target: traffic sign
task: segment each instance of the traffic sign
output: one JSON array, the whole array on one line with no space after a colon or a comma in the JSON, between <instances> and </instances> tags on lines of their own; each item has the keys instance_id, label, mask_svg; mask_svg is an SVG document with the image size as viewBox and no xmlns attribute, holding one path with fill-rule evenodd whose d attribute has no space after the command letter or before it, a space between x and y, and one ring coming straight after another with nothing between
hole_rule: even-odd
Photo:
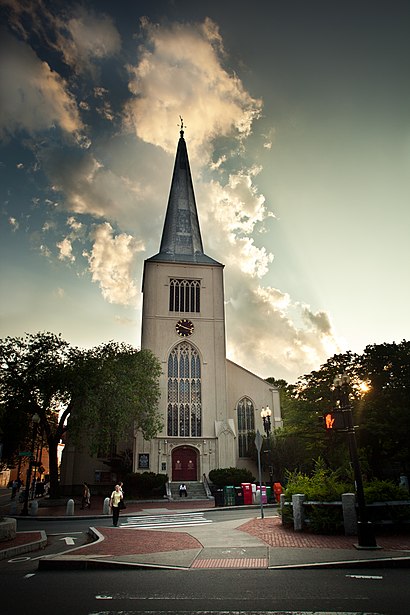
<instances>
[{"instance_id":1,"label":"traffic sign","mask_svg":"<svg viewBox=\"0 0 410 615\"><path fill-rule=\"evenodd\" d=\"M33 453L29 451L24 451L26 452L19 452L19 454L17 455L24 457L24 456L29 457L30 457L34 454Z\"/></svg>"}]
</instances>

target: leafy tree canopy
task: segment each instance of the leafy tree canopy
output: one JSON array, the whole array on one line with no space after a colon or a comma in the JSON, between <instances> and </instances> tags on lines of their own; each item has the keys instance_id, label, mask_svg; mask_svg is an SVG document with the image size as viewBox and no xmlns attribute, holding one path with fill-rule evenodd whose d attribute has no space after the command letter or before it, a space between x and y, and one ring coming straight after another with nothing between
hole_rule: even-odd
<instances>
[{"instance_id":1,"label":"leafy tree canopy","mask_svg":"<svg viewBox=\"0 0 410 615\"><path fill-rule=\"evenodd\" d=\"M56 492L58 488L57 465L57 446L65 431L69 430L70 438L77 443L89 441L91 454L108 447L112 441L118 441L134 427L141 430L147 439L153 437L162 426L158 410L160 363L149 350L137 350L128 345L109 342L88 350L72 347L58 335L46 332L14 338L10 337L0 340L0 426L3 436L6 461L12 461L22 444L29 439L31 418L36 412L40 417L40 430L46 435L49 451L51 492Z\"/></svg>"}]
</instances>

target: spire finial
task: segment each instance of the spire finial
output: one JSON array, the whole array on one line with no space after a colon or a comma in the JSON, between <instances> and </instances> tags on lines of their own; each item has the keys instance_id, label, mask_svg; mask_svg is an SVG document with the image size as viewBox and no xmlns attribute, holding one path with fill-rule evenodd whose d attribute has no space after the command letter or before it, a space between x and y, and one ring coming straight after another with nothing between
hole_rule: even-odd
<instances>
[{"instance_id":1,"label":"spire finial","mask_svg":"<svg viewBox=\"0 0 410 615\"><path fill-rule=\"evenodd\" d=\"M181 138L183 137L184 133L184 124L182 116L178 116L180 117L181 124L180 125L181 131L180 129L180 134Z\"/></svg>"}]
</instances>

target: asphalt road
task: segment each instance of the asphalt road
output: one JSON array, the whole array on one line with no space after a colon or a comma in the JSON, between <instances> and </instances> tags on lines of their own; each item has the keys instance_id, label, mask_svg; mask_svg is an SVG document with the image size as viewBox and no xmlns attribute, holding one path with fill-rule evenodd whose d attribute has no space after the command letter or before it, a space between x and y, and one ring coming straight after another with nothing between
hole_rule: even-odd
<instances>
[{"instance_id":1,"label":"asphalt road","mask_svg":"<svg viewBox=\"0 0 410 615\"><path fill-rule=\"evenodd\" d=\"M284 571L262 570L212 570L166 571L146 570L47 572L27 573L13 563L3 564L1 573L3 588L1 600L1 615L27 615L31 613L46 615L128 615L140 613L151 615L212 614L259 615L292 613L305 614L366 614L400 615L408 613L408 570L402 570L313 570L290 570Z\"/></svg>"}]
</instances>

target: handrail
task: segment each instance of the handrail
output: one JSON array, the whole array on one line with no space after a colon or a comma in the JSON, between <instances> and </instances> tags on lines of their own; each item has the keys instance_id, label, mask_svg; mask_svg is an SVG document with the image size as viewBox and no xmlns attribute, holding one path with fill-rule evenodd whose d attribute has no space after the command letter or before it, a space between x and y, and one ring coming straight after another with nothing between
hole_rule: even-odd
<instances>
[{"instance_id":1,"label":"handrail","mask_svg":"<svg viewBox=\"0 0 410 615\"><path fill-rule=\"evenodd\" d=\"M205 489L206 495L208 499L214 499L214 497L212 494L207 477L206 476L204 472L203 477L203 484Z\"/></svg>"}]
</instances>

